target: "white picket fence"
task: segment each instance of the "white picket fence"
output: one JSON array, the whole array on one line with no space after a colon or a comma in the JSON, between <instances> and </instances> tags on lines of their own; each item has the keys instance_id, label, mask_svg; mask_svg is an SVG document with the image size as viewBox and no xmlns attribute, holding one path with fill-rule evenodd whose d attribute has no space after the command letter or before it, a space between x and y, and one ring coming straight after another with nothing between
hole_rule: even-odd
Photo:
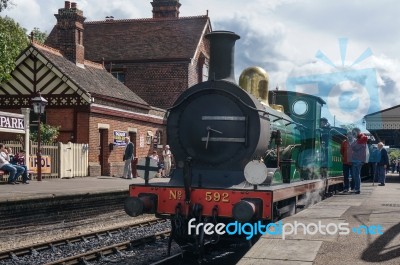
<instances>
[{"instance_id":1,"label":"white picket fence","mask_svg":"<svg viewBox=\"0 0 400 265\"><path fill-rule=\"evenodd\" d=\"M66 144L59 143L60 164L60 168L59 173L60 178L82 177L88 175L88 144L76 144L70 142Z\"/></svg>"},{"instance_id":2,"label":"white picket fence","mask_svg":"<svg viewBox=\"0 0 400 265\"><path fill-rule=\"evenodd\" d=\"M42 155L50 156L51 160L51 173L41 174L49 177L63 178L82 177L88 176L88 144L78 144L70 142L66 144L58 143L41 145ZM15 153L22 149L22 144L17 141L1 141L5 144L13 149ZM30 142L30 156L36 156L38 147L36 142Z\"/></svg>"}]
</instances>

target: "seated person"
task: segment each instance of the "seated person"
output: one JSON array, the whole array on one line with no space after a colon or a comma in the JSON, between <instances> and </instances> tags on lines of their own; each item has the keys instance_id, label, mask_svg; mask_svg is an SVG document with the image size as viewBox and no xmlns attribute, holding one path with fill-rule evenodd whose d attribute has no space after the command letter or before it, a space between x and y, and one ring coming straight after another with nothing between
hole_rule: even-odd
<instances>
[{"instance_id":1,"label":"seated person","mask_svg":"<svg viewBox=\"0 0 400 265\"><path fill-rule=\"evenodd\" d=\"M19 176L25 172L25 170L22 166L14 165L10 164L10 155L11 149L7 148L4 144L0 144L0 169L8 172L9 173L8 184L14 185L18 183L16 181ZM25 182L22 182L27 184L29 183L25 180Z\"/></svg>"},{"instance_id":2,"label":"seated person","mask_svg":"<svg viewBox=\"0 0 400 265\"><path fill-rule=\"evenodd\" d=\"M24 168L25 170L23 174L22 175L23 183L29 184L28 181L29 179L30 181L29 175L28 177L28 172L27 167L25 164L25 154L24 150L20 150L20 152L19 152L13 156L13 158L10 164L17 165ZM11 150L10 148L10 153L12 153Z\"/></svg>"}]
</instances>

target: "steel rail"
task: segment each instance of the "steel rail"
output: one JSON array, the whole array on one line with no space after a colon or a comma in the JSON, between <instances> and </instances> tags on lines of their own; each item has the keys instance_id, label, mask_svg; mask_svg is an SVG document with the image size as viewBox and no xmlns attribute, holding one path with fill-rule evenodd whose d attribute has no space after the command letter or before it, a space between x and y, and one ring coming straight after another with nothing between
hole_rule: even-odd
<instances>
[{"instance_id":1,"label":"steel rail","mask_svg":"<svg viewBox=\"0 0 400 265\"><path fill-rule=\"evenodd\" d=\"M68 244L87 240L87 239L96 237L99 238L104 235L109 235L113 233L120 232L125 229L132 228L138 228L150 226L155 224L160 223L166 222L166 219L153 218L152 219L141 222L135 224L125 225L109 229L104 229L92 232L77 236L73 236L42 243L38 243L20 248L16 248L0 252L0 260L26 255L35 252L48 249L51 249L55 247Z\"/></svg>"},{"instance_id":2,"label":"steel rail","mask_svg":"<svg viewBox=\"0 0 400 265\"><path fill-rule=\"evenodd\" d=\"M130 249L134 246L137 246L156 241L158 239L162 239L170 236L171 231L169 230L168 230L133 240L126 241L108 246L96 249L80 254L68 257L55 261L44 264L47 265L51 265L66 264L70 265L79 264L83 261L88 261L92 260L124 250Z\"/></svg>"}]
</instances>

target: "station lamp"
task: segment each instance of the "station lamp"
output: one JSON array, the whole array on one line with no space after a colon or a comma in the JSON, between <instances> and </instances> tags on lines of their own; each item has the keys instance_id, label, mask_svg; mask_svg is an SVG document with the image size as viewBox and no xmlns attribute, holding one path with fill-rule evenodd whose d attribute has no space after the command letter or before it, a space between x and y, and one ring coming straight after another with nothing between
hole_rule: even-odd
<instances>
[{"instance_id":1,"label":"station lamp","mask_svg":"<svg viewBox=\"0 0 400 265\"><path fill-rule=\"evenodd\" d=\"M38 114L38 128L37 139L38 143L37 156L37 181L41 181L42 179L41 156L41 129L40 131L41 123L41 115L44 113L45 109L46 104L47 105L48 101L41 96L40 91L39 91L38 95L32 99L32 102L34 113Z\"/></svg>"}]
</instances>

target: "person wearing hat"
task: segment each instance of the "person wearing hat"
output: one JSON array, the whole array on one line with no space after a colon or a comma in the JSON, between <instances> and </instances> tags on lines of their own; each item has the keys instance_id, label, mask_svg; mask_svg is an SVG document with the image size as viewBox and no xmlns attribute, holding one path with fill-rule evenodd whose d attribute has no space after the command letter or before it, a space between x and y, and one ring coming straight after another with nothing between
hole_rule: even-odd
<instances>
[{"instance_id":1,"label":"person wearing hat","mask_svg":"<svg viewBox=\"0 0 400 265\"><path fill-rule=\"evenodd\" d=\"M166 177L168 177L170 173L171 169L172 161L172 153L171 153L169 145L165 145L163 152L162 152L164 164L165 174Z\"/></svg>"}]
</instances>

